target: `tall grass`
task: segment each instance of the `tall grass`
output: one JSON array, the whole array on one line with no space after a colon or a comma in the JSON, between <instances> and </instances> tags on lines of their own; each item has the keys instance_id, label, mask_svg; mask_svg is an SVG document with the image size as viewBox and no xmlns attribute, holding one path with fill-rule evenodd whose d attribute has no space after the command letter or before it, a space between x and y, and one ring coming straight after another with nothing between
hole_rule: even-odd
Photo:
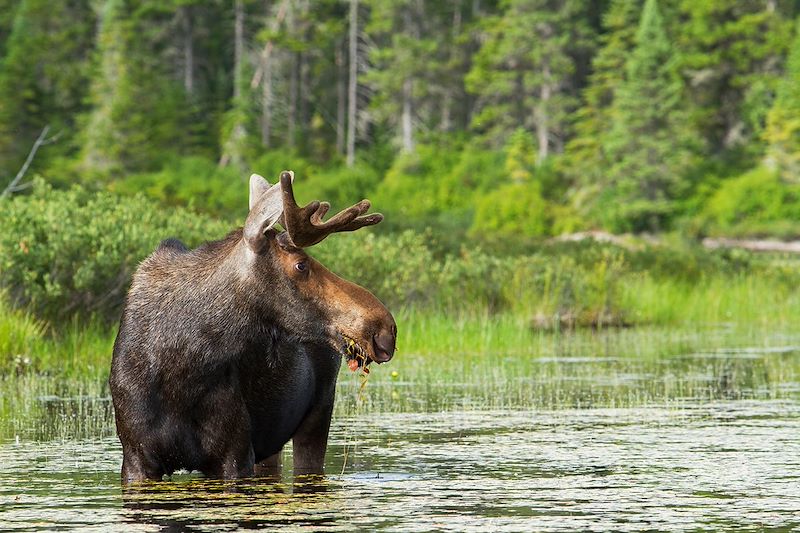
<instances>
[{"instance_id":1,"label":"tall grass","mask_svg":"<svg viewBox=\"0 0 800 533\"><path fill-rule=\"evenodd\" d=\"M88 378L92 380L106 379L108 372L115 333L115 329L95 320L87 323L76 320L55 327L44 322L25 311L12 308L0 294L0 368L6 375L35 373L58 375L65 378Z\"/></svg>"}]
</instances>

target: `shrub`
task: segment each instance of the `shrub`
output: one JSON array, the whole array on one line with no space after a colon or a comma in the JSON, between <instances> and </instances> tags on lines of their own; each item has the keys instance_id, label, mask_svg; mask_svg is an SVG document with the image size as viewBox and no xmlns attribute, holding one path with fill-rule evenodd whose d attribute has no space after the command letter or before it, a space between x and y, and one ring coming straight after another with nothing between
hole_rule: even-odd
<instances>
[{"instance_id":1,"label":"shrub","mask_svg":"<svg viewBox=\"0 0 800 533\"><path fill-rule=\"evenodd\" d=\"M221 214L229 214L241 212L247 204L247 176L241 175L233 168L221 168L211 160L201 157L194 156L175 159L158 172L131 175L108 185L111 191L128 195L142 194L168 205L183 205L210 213Z\"/></svg>"},{"instance_id":2,"label":"shrub","mask_svg":"<svg viewBox=\"0 0 800 533\"><path fill-rule=\"evenodd\" d=\"M68 316L98 314L104 317L114 317L120 308L132 273L139 261L149 254L163 238L178 237L190 245L196 245L203 241L222 237L229 227L185 209L163 209L141 196L122 198L106 192L91 192L79 187L64 191L56 191L38 180L32 195L3 200L0 208L4 213L4 230L0 235L0 283L15 304L28 306L38 314L51 319L62 319Z\"/></svg>"},{"instance_id":3,"label":"shrub","mask_svg":"<svg viewBox=\"0 0 800 533\"><path fill-rule=\"evenodd\" d=\"M781 180L777 173L763 167L759 167L738 177L723 181L721 187L711 196L701 217L707 230L711 233L742 236L766 234L775 234L777 228L785 236L800 235L800 185L787 183Z\"/></svg>"},{"instance_id":4,"label":"shrub","mask_svg":"<svg viewBox=\"0 0 800 533\"><path fill-rule=\"evenodd\" d=\"M312 255L338 274L368 288L390 307L403 305L412 306L428 305L436 300L439 267L426 243L425 235L410 231L390 236L378 236L368 231L362 230L351 234L343 233L332 237L310 250Z\"/></svg>"}]
</instances>

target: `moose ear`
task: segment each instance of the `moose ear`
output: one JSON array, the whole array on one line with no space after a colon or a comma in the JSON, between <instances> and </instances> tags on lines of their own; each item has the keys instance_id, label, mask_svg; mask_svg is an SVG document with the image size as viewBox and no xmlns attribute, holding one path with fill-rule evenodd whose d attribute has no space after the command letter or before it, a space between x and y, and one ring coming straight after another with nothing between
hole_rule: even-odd
<instances>
[{"instance_id":1,"label":"moose ear","mask_svg":"<svg viewBox=\"0 0 800 533\"><path fill-rule=\"evenodd\" d=\"M264 178L254 174L250 181L250 210L243 229L243 236L249 247L256 252L262 251L266 242L265 233L275 225L281 217L283 212L282 192L280 182L270 187ZM254 201L254 189L257 193L259 188L264 188Z\"/></svg>"},{"instance_id":2,"label":"moose ear","mask_svg":"<svg viewBox=\"0 0 800 533\"><path fill-rule=\"evenodd\" d=\"M249 209L252 210L254 206L262 195L270 188L270 184L266 179L255 173L250 176L249 185Z\"/></svg>"}]
</instances>

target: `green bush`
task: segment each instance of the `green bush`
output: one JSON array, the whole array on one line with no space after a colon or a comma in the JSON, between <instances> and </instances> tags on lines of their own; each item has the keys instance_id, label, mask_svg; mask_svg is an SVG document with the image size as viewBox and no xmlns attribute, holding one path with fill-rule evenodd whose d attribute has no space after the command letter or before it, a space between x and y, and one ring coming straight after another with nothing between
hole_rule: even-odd
<instances>
[{"instance_id":1,"label":"green bush","mask_svg":"<svg viewBox=\"0 0 800 533\"><path fill-rule=\"evenodd\" d=\"M334 235L316 247L309 250L310 254L319 260L334 272L367 288L389 306L420 306L429 305L437 300L437 285L440 267L426 243L424 235L409 231L390 236L378 236L368 230L362 230L357 232Z\"/></svg>"},{"instance_id":2,"label":"green bush","mask_svg":"<svg viewBox=\"0 0 800 533\"><path fill-rule=\"evenodd\" d=\"M364 163L358 162L351 168L345 167L337 167L330 169L316 172L310 176L304 176L298 175L297 195L307 200L314 199L323 200L332 204L332 211L337 211L353 204L365 198L369 198L380 181L380 177L374 169ZM379 211L382 206L376 206Z\"/></svg>"},{"instance_id":3,"label":"green bush","mask_svg":"<svg viewBox=\"0 0 800 533\"><path fill-rule=\"evenodd\" d=\"M229 214L246 212L248 197L248 177L229 167L221 168L211 160L202 157L195 156L176 159L157 172L130 175L109 185L111 191L127 195L143 194L167 205L182 205L214 214Z\"/></svg>"},{"instance_id":4,"label":"green bush","mask_svg":"<svg viewBox=\"0 0 800 533\"><path fill-rule=\"evenodd\" d=\"M547 204L541 195L539 182L529 183L511 183L504 185L483 197L478 204L471 232L476 235L480 233L503 237L536 237L545 235L548 229L547 220Z\"/></svg>"},{"instance_id":5,"label":"green bush","mask_svg":"<svg viewBox=\"0 0 800 533\"><path fill-rule=\"evenodd\" d=\"M132 273L139 261L151 253L163 238L176 237L191 245L223 236L229 227L185 209L164 209L141 196L120 197L104 192L90 192L80 187L58 192L38 180L31 195L2 200L0 206L4 214L4 228L0 235L0 285L15 304L27 306L41 316L52 319L63 319L68 316L97 314L109 318L116 316L124 297Z\"/></svg>"},{"instance_id":6,"label":"green bush","mask_svg":"<svg viewBox=\"0 0 800 533\"><path fill-rule=\"evenodd\" d=\"M795 236L800 235L800 185L782 181L778 174L763 167L759 167L738 177L723 181L719 189L709 199L701 216L704 227L708 233L730 236L753 236L766 235Z\"/></svg>"}]
</instances>

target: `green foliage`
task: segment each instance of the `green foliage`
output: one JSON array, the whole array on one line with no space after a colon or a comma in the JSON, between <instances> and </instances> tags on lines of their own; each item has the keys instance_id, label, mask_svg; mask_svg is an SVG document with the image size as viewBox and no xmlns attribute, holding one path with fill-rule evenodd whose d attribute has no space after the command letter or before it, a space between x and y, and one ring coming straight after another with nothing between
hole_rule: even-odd
<instances>
[{"instance_id":1,"label":"green foliage","mask_svg":"<svg viewBox=\"0 0 800 533\"><path fill-rule=\"evenodd\" d=\"M184 209L163 210L141 196L123 199L108 193L93 193L79 187L66 191L56 191L38 181L33 195L3 200L4 230L0 235L0 287L4 288L13 302L26 306L47 318L62 319L68 316L98 314L106 319L114 317L122 302L132 273L139 261L151 253L163 238L175 236L191 245L222 236L227 227Z\"/></svg>"},{"instance_id":2,"label":"green foliage","mask_svg":"<svg viewBox=\"0 0 800 533\"><path fill-rule=\"evenodd\" d=\"M546 211L546 204L541 194L540 185L536 182L530 183L512 183L506 184L483 197L478 202L473 227L473 232L480 232L501 238L507 238L515 236L534 237L545 235L547 230Z\"/></svg>"},{"instance_id":3,"label":"green foliage","mask_svg":"<svg viewBox=\"0 0 800 533\"><path fill-rule=\"evenodd\" d=\"M51 134L60 134L60 142L39 154L37 165L41 168L48 156L53 157L57 153L70 153L76 115L84 110L84 96L88 86L88 71L94 24L94 16L88 1L64 2L50 2L46 0L23 0L15 9L6 11L0 3L0 23L13 12L13 21L7 40L3 38L0 28L0 45L5 51L5 56L0 51L0 189L4 186L19 168L26 154L44 126L51 125Z\"/></svg>"},{"instance_id":4,"label":"green foliage","mask_svg":"<svg viewBox=\"0 0 800 533\"><path fill-rule=\"evenodd\" d=\"M417 220L432 216L440 210L438 191L438 185L441 178L449 173L455 162L457 155L446 149L446 145L425 144L418 146L414 153L399 155L376 190L374 196L375 204L412 224Z\"/></svg>"},{"instance_id":5,"label":"green foliage","mask_svg":"<svg viewBox=\"0 0 800 533\"><path fill-rule=\"evenodd\" d=\"M779 86L774 105L770 110L767 119L767 127L765 133L765 139L768 143L768 154L767 165L777 170L781 176L796 183L800 174L800 21L796 33L787 62L787 71Z\"/></svg>"},{"instance_id":6,"label":"green foliage","mask_svg":"<svg viewBox=\"0 0 800 533\"><path fill-rule=\"evenodd\" d=\"M504 140L507 135L520 127L537 131L538 149L538 162L542 162L550 150L551 139L563 136L566 132L566 116L576 106L575 90L566 90L575 72L574 56L591 47L590 34L580 2L569 0L555 4L545 0L510 0L504 3L503 14L485 18L482 24L486 36L480 49L475 55L472 69L465 78L466 87L473 93L480 96L482 104L479 111L473 118L473 127L496 140Z\"/></svg>"},{"instance_id":7,"label":"green foliage","mask_svg":"<svg viewBox=\"0 0 800 533\"><path fill-rule=\"evenodd\" d=\"M315 170L308 180L302 181L302 186L298 185L298 189L302 189L315 197L331 203L333 210L345 208L365 198L369 198L380 182L380 175L371 167L358 161L353 167L349 168L344 166L325 169ZM378 206L382 209L385 206Z\"/></svg>"},{"instance_id":8,"label":"green foliage","mask_svg":"<svg viewBox=\"0 0 800 533\"><path fill-rule=\"evenodd\" d=\"M129 196L139 194L143 194L164 204L173 206L184 205L206 212L228 215L237 214L244 216L248 202L247 177L229 167L222 168L205 158L196 156L177 159L166 165L161 171L150 173L132 174L109 185L111 191Z\"/></svg>"},{"instance_id":9,"label":"green foliage","mask_svg":"<svg viewBox=\"0 0 800 533\"><path fill-rule=\"evenodd\" d=\"M159 31L160 23L170 14L165 6L157 3L110 0L103 5L97 43L98 63L89 96L92 107L84 128L83 158L86 169L113 179L116 173L129 170L139 171L156 169L165 162L167 156L187 147L188 139L183 133L188 125L188 101L178 82L172 77L167 65L159 61L157 53L167 46L167 35Z\"/></svg>"},{"instance_id":10,"label":"green foliage","mask_svg":"<svg viewBox=\"0 0 800 533\"><path fill-rule=\"evenodd\" d=\"M611 165L605 178L607 185L598 197L598 214L608 227L617 231L658 231L664 227L675 209L675 201L687 188L687 172L691 168L699 140L690 128L682 99L683 83L677 70L676 57L666 33L663 21L655 0L647 0L643 10L635 47L626 64L627 77L616 94L614 106L613 124L606 141L609 161Z\"/></svg>"},{"instance_id":11,"label":"green foliage","mask_svg":"<svg viewBox=\"0 0 800 533\"><path fill-rule=\"evenodd\" d=\"M701 217L705 223L706 231L713 234L740 236L758 236L779 231L785 237L795 237L800 234L800 183L787 183L781 179L778 173L763 167L759 167L736 178L726 180L715 194L711 196Z\"/></svg>"},{"instance_id":12,"label":"green foliage","mask_svg":"<svg viewBox=\"0 0 800 533\"><path fill-rule=\"evenodd\" d=\"M692 107L692 119L697 130L702 131L712 150L760 151L758 140L780 73L773 66L785 52L791 39L791 17L757 0L730 1L726 0L708 0L701 2L685 0L677 4L681 23L674 25L675 40L682 53L679 58L680 68L690 80L687 99Z\"/></svg>"}]
</instances>

